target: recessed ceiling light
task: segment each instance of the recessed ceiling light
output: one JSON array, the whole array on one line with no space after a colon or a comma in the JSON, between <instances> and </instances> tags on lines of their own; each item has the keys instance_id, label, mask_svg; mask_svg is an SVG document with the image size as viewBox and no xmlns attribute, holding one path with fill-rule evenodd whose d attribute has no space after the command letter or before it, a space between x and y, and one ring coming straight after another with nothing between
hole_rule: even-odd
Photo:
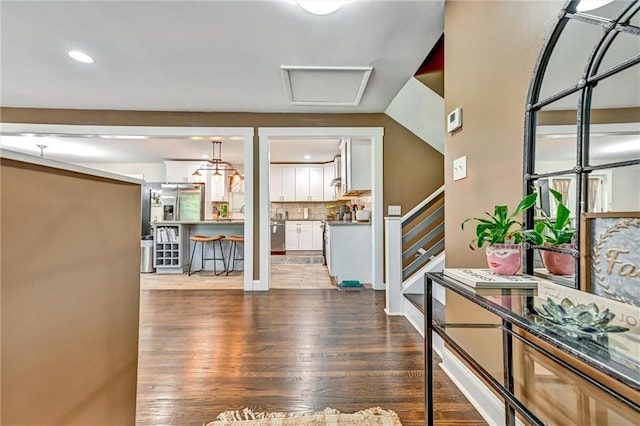
<instances>
[{"instance_id":1,"label":"recessed ceiling light","mask_svg":"<svg viewBox=\"0 0 640 426\"><path fill-rule=\"evenodd\" d=\"M88 55L82 52L78 51L69 51L68 54L70 57L80 62L85 63L93 63L94 59Z\"/></svg>"},{"instance_id":2,"label":"recessed ceiling light","mask_svg":"<svg viewBox=\"0 0 640 426\"><path fill-rule=\"evenodd\" d=\"M324 15L332 13L342 7L345 2L341 1L325 0L327 1L318 0L316 1L310 0L308 1L298 1L298 4L303 8L309 12L318 15Z\"/></svg>"},{"instance_id":3,"label":"recessed ceiling light","mask_svg":"<svg viewBox=\"0 0 640 426\"><path fill-rule=\"evenodd\" d=\"M21 133L21 136L28 137L33 137L38 136L34 133Z\"/></svg>"},{"instance_id":4,"label":"recessed ceiling light","mask_svg":"<svg viewBox=\"0 0 640 426\"><path fill-rule=\"evenodd\" d=\"M614 0L581 0L576 7L576 11L580 12L588 11L599 8L613 1Z\"/></svg>"},{"instance_id":5,"label":"recessed ceiling light","mask_svg":"<svg viewBox=\"0 0 640 426\"><path fill-rule=\"evenodd\" d=\"M202 154L201 158L202 157L203 159L207 159L210 157L206 154Z\"/></svg>"},{"instance_id":6,"label":"recessed ceiling light","mask_svg":"<svg viewBox=\"0 0 640 426\"><path fill-rule=\"evenodd\" d=\"M311 156L307 154L306 156L305 154L303 158L306 160L312 159L311 158Z\"/></svg>"},{"instance_id":7,"label":"recessed ceiling light","mask_svg":"<svg viewBox=\"0 0 640 426\"><path fill-rule=\"evenodd\" d=\"M201 136L193 136L189 138L191 139L190 140L196 141L205 139Z\"/></svg>"}]
</instances>

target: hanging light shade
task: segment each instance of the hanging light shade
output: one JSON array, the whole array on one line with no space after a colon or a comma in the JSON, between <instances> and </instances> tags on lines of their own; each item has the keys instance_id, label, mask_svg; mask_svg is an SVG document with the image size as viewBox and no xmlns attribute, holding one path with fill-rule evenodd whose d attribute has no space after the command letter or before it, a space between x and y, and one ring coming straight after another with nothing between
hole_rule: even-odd
<instances>
[{"instance_id":1,"label":"hanging light shade","mask_svg":"<svg viewBox=\"0 0 640 426\"><path fill-rule=\"evenodd\" d=\"M212 140L212 153L211 158L194 172L193 176L200 176L199 171L211 171L214 181L219 182L223 177L223 173L233 172L231 176L235 179L237 174L239 180L243 178L231 163L222 160L221 148L222 146L222 141L216 140Z\"/></svg>"}]
</instances>

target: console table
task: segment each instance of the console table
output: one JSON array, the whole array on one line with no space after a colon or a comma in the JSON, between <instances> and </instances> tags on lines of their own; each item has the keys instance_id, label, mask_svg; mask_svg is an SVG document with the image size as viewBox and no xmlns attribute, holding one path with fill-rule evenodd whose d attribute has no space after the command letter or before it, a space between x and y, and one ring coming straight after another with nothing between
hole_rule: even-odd
<instances>
[{"instance_id":1,"label":"console table","mask_svg":"<svg viewBox=\"0 0 640 426\"><path fill-rule=\"evenodd\" d=\"M448 348L456 354L505 401L505 425L515 425L517 418L527 424L539 425L552 424L600 425L615 424L640 425L640 334L637 329L621 333L609 333L603 336L575 336L561 329L554 328L535 320L533 307L544 303L535 289L507 288L480 289L471 287L439 273L426 273L425 278L424 307L425 319L425 415L427 425L433 425L433 351L432 331L442 337ZM485 321L451 321L447 314L448 308L432 297L434 283L446 288L447 305L451 298L470 311L477 310L496 320ZM479 350L467 341L471 337L477 341L486 342L485 353L497 352L500 369L488 367ZM560 395L556 400L553 391ZM552 403L546 405L545 398Z\"/></svg>"}]
</instances>

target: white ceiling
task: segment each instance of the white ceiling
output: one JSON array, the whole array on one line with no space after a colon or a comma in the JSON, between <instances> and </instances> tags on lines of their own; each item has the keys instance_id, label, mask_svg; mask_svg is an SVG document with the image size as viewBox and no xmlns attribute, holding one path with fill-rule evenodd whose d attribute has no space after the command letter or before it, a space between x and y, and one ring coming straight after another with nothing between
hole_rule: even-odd
<instances>
[{"instance_id":1,"label":"white ceiling","mask_svg":"<svg viewBox=\"0 0 640 426\"><path fill-rule=\"evenodd\" d=\"M358 113L383 112L408 79L412 77L443 31L444 0L395 1L391 0L351 1L332 14L317 17L304 10L294 1L40 1L19 1L1 0L1 22L0 102L4 107L44 107L49 108L190 111ZM44 152L49 158L77 162L156 162L165 159L198 159L211 151L209 141L193 141L186 138L158 138L151 134L147 140L121 140L42 134L36 138L4 133L0 141L4 148L39 154L36 144L48 145ZM273 144L271 155L273 162L299 162L304 154L311 154L313 162L329 161L336 154L338 141L283 140ZM373 68L358 105L343 105L327 102L327 94L359 91L360 87L348 87L349 81L337 81L328 69L345 67ZM291 103L282 67L327 67L301 79L306 86L290 88L312 102ZM242 144L224 143L223 160L242 160ZM83 64L68 57L69 50L81 50L95 58L94 64ZM63 154L61 146L72 147L73 154ZM351 79L355 85L362 85L362 79Z\"/></svg>"}]
</instances>

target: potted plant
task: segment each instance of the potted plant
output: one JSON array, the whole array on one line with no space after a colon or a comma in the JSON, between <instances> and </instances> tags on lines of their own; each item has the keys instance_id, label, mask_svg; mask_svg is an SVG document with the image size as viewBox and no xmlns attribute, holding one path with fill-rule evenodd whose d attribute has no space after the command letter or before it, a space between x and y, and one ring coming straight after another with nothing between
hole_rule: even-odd
<instances>
[{"instance_id":1,"label":"potted plant","mask_svg":"<svg viewBox=\"0 0 640 426\"><path fill-rule=\"evenodd\" d=\"M537 219L533 229L524 231L525 238L538 246L543 246L566 249L574 249L575 246L573 241L575 234L575 229L571 224L571 213L564 203L560 193L550 188L549 190L556 201L556 213L554 218L549 217L542 211L540 211L541 218ZM549 273L556 275L573 275L575 266L575 258L570 254L563 253L547 250L541 250L543 262Z\"/></svg>"},{"instance_id":2,"label":"potted plant","mask_svg":"<svg viewBox=\"0 0 640 426\"><path fill-rule=\"evenodd\" d=\"M462 223L462 230L467 222L476 220L476 236L471 242L470 247L475 250L474 243L480 248L488 244L486 251L489 268L494 274L503 275L513 275L520 269L522 255L521 243L524 238L522 223L518 220L522 213L532 207L537 199L537 193L532 193L521 200L515 209L510 214L506 205L495 205L493 215L485 211L486 217L475 217L466 219Z\"/></svg>"}]
</instances>

